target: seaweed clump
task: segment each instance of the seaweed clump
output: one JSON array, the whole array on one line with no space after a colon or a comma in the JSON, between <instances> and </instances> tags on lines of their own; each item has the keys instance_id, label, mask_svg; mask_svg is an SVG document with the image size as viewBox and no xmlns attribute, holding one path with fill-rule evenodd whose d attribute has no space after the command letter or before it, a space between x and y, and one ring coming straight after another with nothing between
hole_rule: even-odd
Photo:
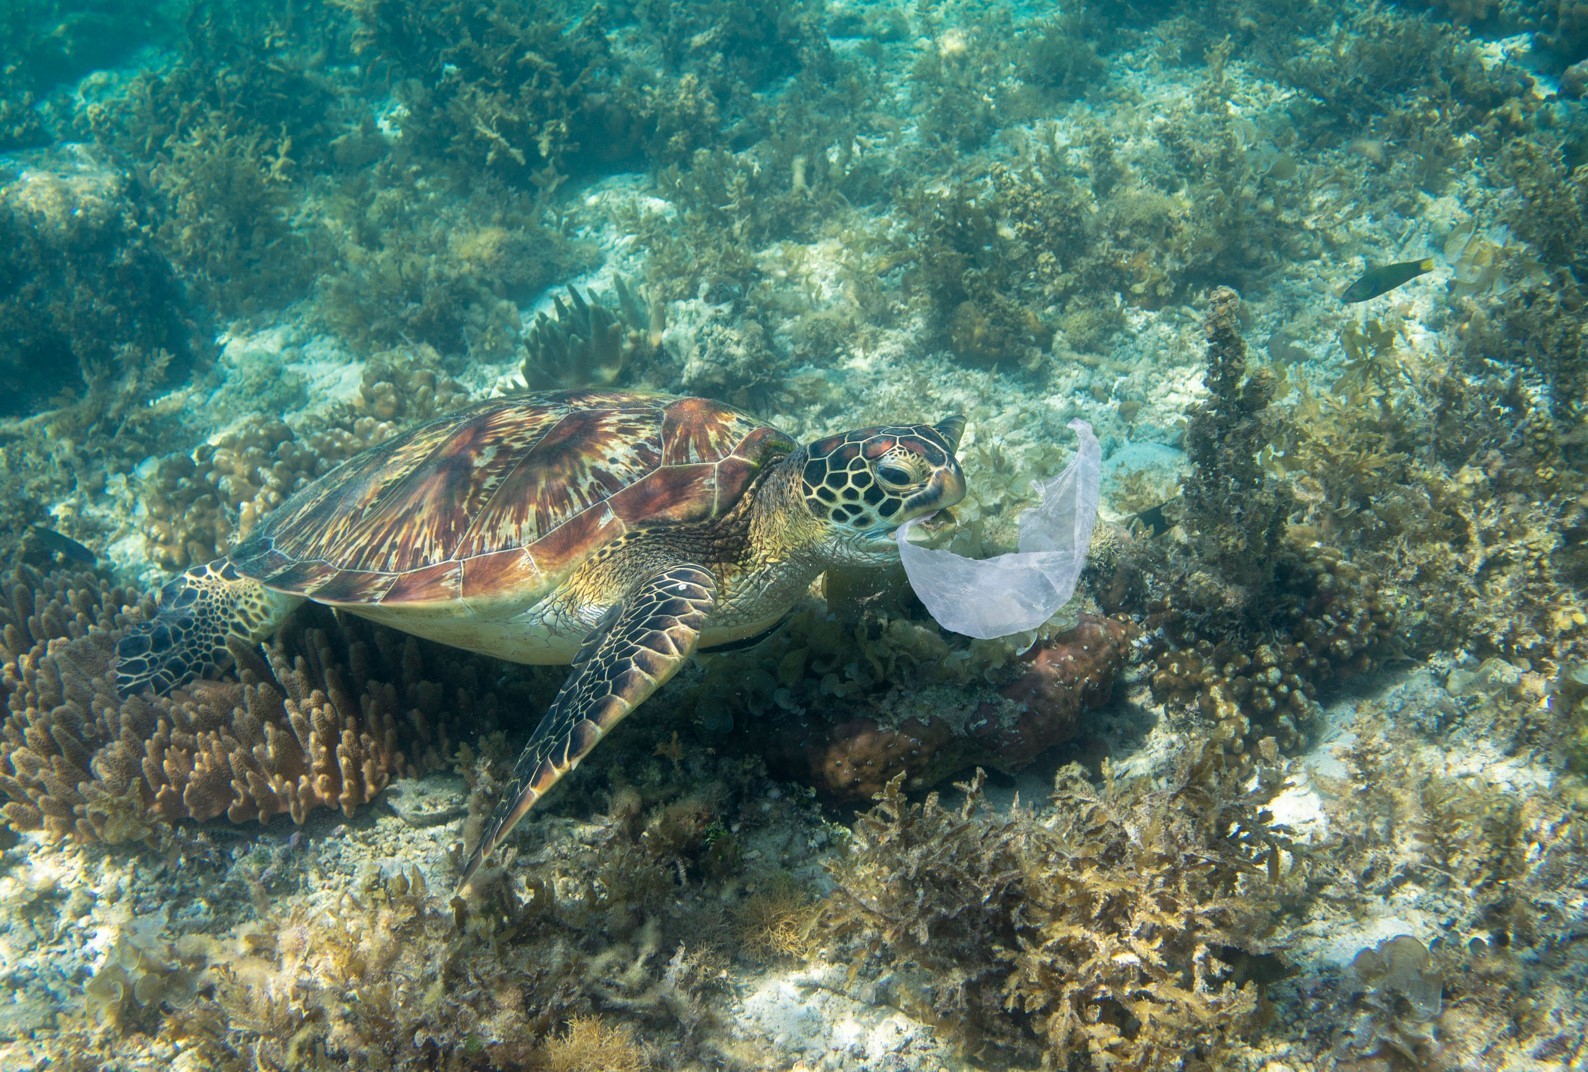
<instances>
[{"instance_id":1,"label":"seaweed clump","mask_svg":"<svg viewBox=\"0 0 1588 1072\"><path fill-rule=\"evenodd\" d=\"M1184 441L1193 467L1183 483L1174 536L1147 544L1142 562L1152 578L1145 607L1153 690L1161 700L1195 706L1218 727L1213 737L1230 753L1244 753L1257 739L1273 733L1285 749L1299 743L1302 724L1315 713L1318 690L1327 683L1371 671L1381 663L1392 633L1394 604L1375 575L1288 522L1295 498L1264 466L1268 451L1287 432L1274 402L1279 384L1266 370L1247 372L1246 348L1238 329L1239 298L1231 289L1214 290L1206 329L1208 341L1207 399L1191 410Z\"/></svg>"},{"instance_id":2,"label":"seaweed clump","mask_svg":"<svg viewBox=\"0 0 1588 1072\"><path fill-rule=\"evenodd\" d=\"M566 1032L547 1041L539 1052L537 1067L547 1072L642 1072L651 1066L646 1053L630 1028L621 1024L609 1024L594 1016L575 1016L569 1020Z\"/></svg>"},{"instance_id":3,"label":"seaweed clump","mask_svg":"<svg viewBox=\"0 0 1588 1072\"><path fill-rule=\"evenodd\" d=\"M517 184L553 189L570 169L584 169L594 162L617 163L637 149L637 121L617 85L618 70L600 7L578 18L571 5L516 2L487 10L463 3L406 4L389 0L356 0L348 5L355 18L353 50L366 63L390 72L401 107L403 139L417 155L430 160L453 159L475 174L489 173Z\"/></svg>"},{"instance_id":4,"label":"seaweed clump","mask_svg":"<svg viewBox=\"0 0 1588 1072\"><path fill-rule=\"evenodd\" d=\"M31 153L25 164L0 164L0 318L7 326L0 343L0 376L8 387L0 400L0 416L22 416L81 395L89 397L97 419L124 420L165 378L185 372L203 353L195 326L184 312L184 294L170 263L147 235L148 215L137 207L122 178L86 153Z\"/></svg>"},{"instance_id":5,"label":"seaweed clump","mask_svg":"<svg viewBox=\"0 0 1588 1072\"><path fill-rule=\"evenodd\" d=\"M1453 351L1422 352L1405 345L1395 324L1370 321L1342 333L1348 359L1343 373L1326 394L1298 384L1274 460L1298 488L1303 512L1294 530L1322 543L1347 548L1356 566L1377 576L1380 589L1395 601L1403 641L1410 651L1455 650L1561 663L1578 650L1588 622L1579 593L1588 572L1582 438L1571 422L1572 403L1563 406L1564 422L1525 354L1509 347L1489 350L1490 330L1475 330Z\"/></svg>"},{"instance_id":6,"label":"seaweed clump","mask_svg":"<svg viewBox=\"0 0 1588 1072\"><path fill-rule=\"evenodd\" d=\"M1280 543L1292 503L1288 491L1264 474L1259 456L1275 438L1277 413L1269 409L1276 389L1272 377L1262 369L1248 375L1246 345L1239 332L1240 298L1231 288L1218 287L1209 294L1209 313L1206 321L1207 363L1204 382L1208 397L1190 410L1184 442L1191 469L1182 486L1181 513L1198 561L1211 572L1206 580L1218 589L1206 601L1209 610L1228 607L1244 615L1255 613L1273 578Z\"/></svg>"},{"instance_id":7,"label":"seaweed clump","mask_svg":"<svg viewBox=\"0 0 1588 1072\"><path fill-rule=\"evenodd\" d=\"M220 1070L377 1068L637 1070L660 1064L663 1051L681 1068L722 1060L705 997L722 986L732 938L724 910L735 898L719 881L730 869L709 867L736 839L723 826L748 818L750 809L734 811L732 793L681 794L675 778L614 788L609 809L586 831L600 843L567 858L562 836L540 837L482 872L467 902L439 893L419 867L368 866L314 903L260 901L257 916L202 944L211 966L199 1002L166 1016L161 1039L180 1038L212 1067ZM489 778L476 777L475 792L489 791Z\"/></svg>"},{"instance_id":8,"label":"seaweed clump","mask_svg":"<svg viewBox=\"0 0 1588 1072\"><path fill-rule=\"evenodd\" d=\"M309 41L312 16L225 6L196 9L187 21L176 63L137 74L125 91L86 106L79 122L136 182L151 208L150 232L196 295L224 316L256 312L299 295L303 280L320 274L313 251L315 229L299 217L312 177L331 170L334 154L330 144L341 130L343 94L330 76L323 44Z\"/></svg>"},{"instance_id":9,"label":"seaweed clump","mask_svg":"<svg viewBox=\"0 0 1588 1072\"><path fill-rule=\"evenodd\" d=\"M1182 1066L1219 1067L1219 1057L1258 1024L1258 988L1241 973L1262 955L1277 912L1279 852L1284 841L1259 815L1259 801L1182 782L1169 792L1152 792L1108 779L1099 792L1072 766L1055 780L1053 820L1040 821L1021 809L998 815L983 801L981 776L963 786L964 804L947 809L933 793L921 804L907 803L896 780L859 822L852 851L828 866L836 889L829 899L827 926L861 955L897 965L894 1000L920 1018L950 1030L967 1050L1058 1067L1147 1070Z\"/></svg>"},{"instance_id":10,"label":"seaweed clump","mask_svg":"<svg viewBox=\"0 0 1588 1072\"><path fill-rule=\"evenodd\" d=\"M176 12L162 5L130 6L106 2L77 3L66 0L12 0L0 9L0 40L6 45L0 67L0 151L42 146L56 139L65 125L58 91L95 69L112 66L139 48L169 36Z\"/></svg>"},{"instance_id":11,"label":"seaweed clump","mask_svg":"<svg viewBox=\"0 0 1588 1072\"><path fill-rule=\"evenodd\" d=\"M518 307L558 278L590 268L588 251L555 227L547 201L494 175L452 175L428 159L406 164L373 134L367 134L376 162L314 205L337 240L317 249L326 265L314 297L314 313L356 347L400 348L416 343L431 347L453 361L505 360L518 347L522 328Z\"/></svg>"},{"instance_id":12,"label":"seaweed clump","mask_svg":"<svg viewBox=\"0 0 1588 1072\"><path fill-rule=\"evenodd\" d=\"M164 910L124 926L103 961L84 988L84 1007L92 1020L122 1033L151 1030L167 1011L189 1009L197 1002L207 963L201 942L186 938L173 943L159 936L167 921Z\"/></svg>"},{"instance_id":13,"label":"seaweed clump","mask_svg":"<svg viewBox=\"0 0 1588 1072\"><path fill-rule=\"evenodd\" d=\"M1473 729L1505 741L1509 752L1550 735L1561 715L1541 702L1550 682L1538 673L1489 673L1452 674L1449 690L1431 693L1424 673L1361 703L1347 759L1354 791L1324 800L1329 836L1306 855L1311 891L1326 891L1334 911L1360 920L1413 896L1437 923L1360 952L1343 975L1325 969L1308 989L1310 1013L1286 1033L1310 1052L1339 1066L1411 1072L1418 1069L1566 1065L1582 1055L1581 991L1574 968L1561 974L1555 955L1581 931L1580 880L1588 854L1588 833L1582 828L1582 790L1575 778L1534 782L1509 763L1453 769L1451 747Z\"/></svg>"}]
</instances>

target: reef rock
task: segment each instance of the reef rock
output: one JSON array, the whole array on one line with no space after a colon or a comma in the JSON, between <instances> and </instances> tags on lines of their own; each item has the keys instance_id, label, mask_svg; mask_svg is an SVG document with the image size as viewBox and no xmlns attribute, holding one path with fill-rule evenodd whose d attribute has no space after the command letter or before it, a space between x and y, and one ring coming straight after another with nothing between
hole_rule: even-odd
<instances>
[{"instance_id":1,"label":"reef rock","mask_svg":"<svg viewBox=\"0 0 1588 1072\"><path fill-rule=\"evenodd\" d=\"M972 713L945 711L938 717L913 717L890 723L874 715L827 720L813 714L784 726L767 759L783 776L812 785L825 798L846 803L874 797L894 777L903 773L909 788L925 788L972 766L985 766L1008 772L1019 770L1045 751L1078 735L1084 713L1106 701L1129 654L1129 626L1115 619L1082 614L1077 625L1040 642L1019 658L1022 673L999 690L999 701L981 703Z\"/></svg>"}]
</instances>

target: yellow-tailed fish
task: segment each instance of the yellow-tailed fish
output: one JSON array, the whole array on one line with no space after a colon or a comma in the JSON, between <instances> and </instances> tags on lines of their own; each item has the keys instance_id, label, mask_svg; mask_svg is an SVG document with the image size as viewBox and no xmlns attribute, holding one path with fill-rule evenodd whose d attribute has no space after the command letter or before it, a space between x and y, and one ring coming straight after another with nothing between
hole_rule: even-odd
<instances>
[{"instance_id":1,"label":"yellow-tailed fish","mask_svg":"<svg viewBox=\"0 0 1588 1072\"><path fill-rule=\"evenodd\" d=\"M1355 303L1365 301L1388 292L1421 275L1433 270L1435 263L1430 257L1369 268L1339 296L1342 303Z\"/></svg>"}]
</instances>

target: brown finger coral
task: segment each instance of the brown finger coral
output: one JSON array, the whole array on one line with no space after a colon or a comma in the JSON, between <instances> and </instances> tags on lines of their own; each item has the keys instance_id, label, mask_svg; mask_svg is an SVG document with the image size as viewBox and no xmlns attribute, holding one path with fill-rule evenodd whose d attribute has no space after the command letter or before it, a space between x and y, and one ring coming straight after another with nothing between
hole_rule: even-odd
<instances>
[{"instance_id":1,"label":"brown finger coral","mask_svg":"<svg viewBox=\"0 0 1588 1072\"><path fill-rule=\"evenodd\" d=\"M226 816L235 823L287 813L300 824L315 807L338 807L348 814L377 795L394 774L434 767L451 751L450 718L494 707L494 696L475 692L467 665L448 683L429 678L420 642L358 623L347 633L306 622L261 650L239 647L237 679L202 683L165 697L118 698L108 670L113 634L102 626L117 617L105 600L116 590L86 586L92 575L76 575L77 587L56 588L38 575L13 575L11 621L6 622L3 676L0 680L7 712L0 730L0 791L8 800L0 811L17 828L112 842L145 836L153 823Z\"/></svg>"}]
</instances>

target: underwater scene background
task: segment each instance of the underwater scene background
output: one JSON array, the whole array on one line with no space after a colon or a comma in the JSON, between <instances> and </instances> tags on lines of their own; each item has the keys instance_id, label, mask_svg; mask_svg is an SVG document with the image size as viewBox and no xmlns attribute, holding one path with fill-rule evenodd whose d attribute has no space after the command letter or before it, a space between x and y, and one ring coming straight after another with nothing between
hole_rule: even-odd
<instances>
[{"instance_id":1,"label":"underwater scene background","mask_svg":"<svg viewBox=\"0 0 1588 1072\"><path fill-rule=\"evenodd\" d=\"M1588 293L1588 6L1577 0L990 2L308 0L288 4L7 1L0 7L0 699L0 1067L7 1069L1068 1070L1487 1070L1588 1068L1588 543ZM749 411L803 442L847 428L963 415L967 496L935 530L937 544L978 559L1010 549L1032 485L1069 459L1072 418L1089 420L1104 445L1103 508L1077 598L1037 634L977 642L938 629L897 570L835 570L759 646L697 658L527 817L466 897L453 897L459 867L565 670L507 665L311 605L224 675L161 696L116 694L111 652L172 572L216 558L289 496L369 445L492 394L596 385L704 395Z\"/></svg>"}]
</instances>

